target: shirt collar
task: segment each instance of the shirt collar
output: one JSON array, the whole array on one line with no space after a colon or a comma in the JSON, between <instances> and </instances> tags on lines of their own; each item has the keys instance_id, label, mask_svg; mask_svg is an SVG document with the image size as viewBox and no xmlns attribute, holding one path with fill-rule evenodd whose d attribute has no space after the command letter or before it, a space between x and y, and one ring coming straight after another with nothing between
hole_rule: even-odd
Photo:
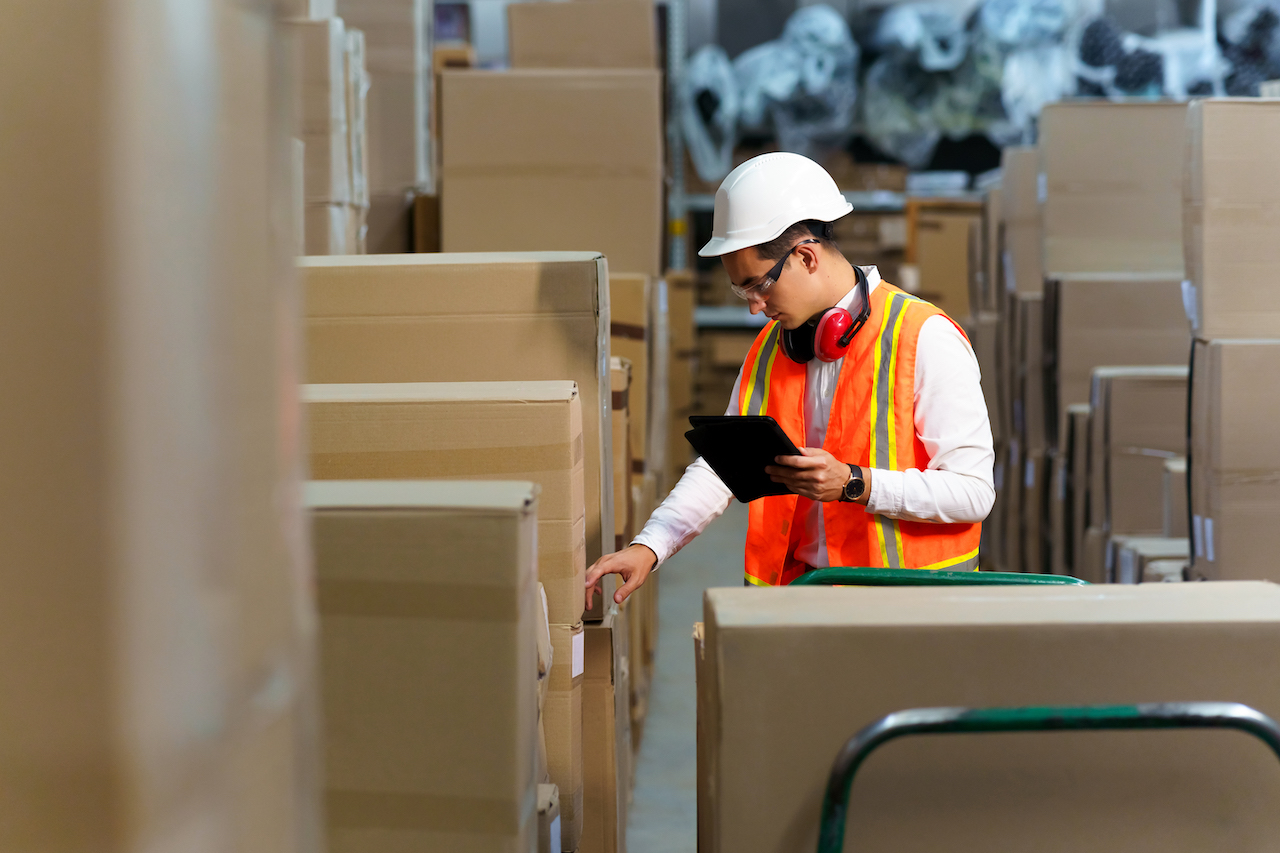
<instances>
[{"instance_id":1,"label":"shirt collar","mask_svg":"<svg viewBox=\"0 0 1280 853\"><path fill-rule=\"evenodd\" d=\"M874 290L882 280L877 267L873 265L860 267L863 272L866 276L868 281L868 293ZM857 297L857 284L837 302L837 307L843 308L851 313L858 313L853 310L853 306Z\"/></svg>"}]
</instances>

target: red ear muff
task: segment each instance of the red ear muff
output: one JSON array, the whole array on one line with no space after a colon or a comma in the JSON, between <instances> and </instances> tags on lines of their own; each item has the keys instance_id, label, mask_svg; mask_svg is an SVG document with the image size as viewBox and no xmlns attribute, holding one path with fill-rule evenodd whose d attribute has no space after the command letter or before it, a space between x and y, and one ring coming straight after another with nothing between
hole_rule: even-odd
<instances>
[{"instance_id":1,"label":"red ear muff","mask_svg":"<svg viewBox=\"0 0 1280 853\"><path fill-rule=\"evenodd\" d=\"M842 308L836 307L825 310L820 316L813 337L813 348L815 356L821 361L831 363L843 357L851 345L852 335L847 334L854 325L854 319L850 312Z\"/></svg>"}]
</instances>

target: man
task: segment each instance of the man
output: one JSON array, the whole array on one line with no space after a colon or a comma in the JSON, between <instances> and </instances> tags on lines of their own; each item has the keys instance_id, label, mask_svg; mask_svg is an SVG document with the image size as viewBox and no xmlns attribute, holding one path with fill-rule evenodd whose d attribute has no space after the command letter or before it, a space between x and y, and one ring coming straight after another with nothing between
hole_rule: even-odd
<instances>
[{"instance_id":1,"label":"man","mask_svg":"<svg viewBox=\"0 0 1280 853\"><path fill-rule=\"evenodd\" d=\"M750 350L729 401L727 415L772 415L803 454L778 457L766 471L796 494L762 498L750 503L745 558L745 582L758 585L782 585L811 568L840 565L959 570L976 569L981 523L994 503L992 438L976 358L962 330L941 310L882 281L875 267L854 269L831 240L831 223L852 210L829 175L815 162L795 154L777 153L754 157L731 172L716 193L712 238L699 255L720 257L737 294L747 300L752 314L766 313L769 320ZM601 576L617 572L625 582L614 595L620 604L656 567L695 537L731 503L732 493L702 459L695 461L628 548L597 560L586 576L588 603Z\"/></svg>"}]
</instances>

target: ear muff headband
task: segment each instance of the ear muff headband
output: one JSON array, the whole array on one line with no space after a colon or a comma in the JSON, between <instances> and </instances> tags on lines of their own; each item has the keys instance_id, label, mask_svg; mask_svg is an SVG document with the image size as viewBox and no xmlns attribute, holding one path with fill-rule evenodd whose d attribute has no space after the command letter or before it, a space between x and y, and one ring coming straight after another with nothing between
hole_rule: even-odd
<instances>
[{"instance_id":1,"label":"ear muff headband","mask_svg":"<svg viewBox=\"0 0 1280 853\"><path fill-rule=\"evenodd\" d=\"M833 362L844 356L857 333L870 318L869 281L860 267L854 265L857 287L861 288L862 308L858 316L854 318L846 309L835 307L826 309L796 329L782 331L782 343L784 354L794 362L804 364L816 357L823 362Z\"/></svg>"}]
</instances>

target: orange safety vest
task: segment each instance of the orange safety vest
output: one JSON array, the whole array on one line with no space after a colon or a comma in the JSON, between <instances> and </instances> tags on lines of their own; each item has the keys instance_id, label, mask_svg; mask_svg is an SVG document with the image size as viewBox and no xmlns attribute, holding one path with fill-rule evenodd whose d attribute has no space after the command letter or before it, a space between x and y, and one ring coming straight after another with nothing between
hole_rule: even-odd
<instances>
[{"instance_id":1,"label":"orange safety vest","mask_svg":"<svg viewBox=\"0 0 1280 853\"><path fill-rule=\"evenodd\" d=\"M926 468L930 457L915 432L914 411L916 352L919 330L927 319L945 312L882 281L870 294L871 316L845 355L835 391L824 448L839 460L865 467L897 471ZM821 505L830 566L976 570L981 523L945 524L894 519L868 512L861 504L833 501ZM759 333L744 362L738 401L739 415L771 415L797 446L805 446L804 402L807 367L792 361L781 351L781 326L774 320ZM749 503L749 526L745 549L746 581L756 585L784 585L809 568L794 556L812 500L795 495L765 497Z\"/></svg>"}]
</instances>

